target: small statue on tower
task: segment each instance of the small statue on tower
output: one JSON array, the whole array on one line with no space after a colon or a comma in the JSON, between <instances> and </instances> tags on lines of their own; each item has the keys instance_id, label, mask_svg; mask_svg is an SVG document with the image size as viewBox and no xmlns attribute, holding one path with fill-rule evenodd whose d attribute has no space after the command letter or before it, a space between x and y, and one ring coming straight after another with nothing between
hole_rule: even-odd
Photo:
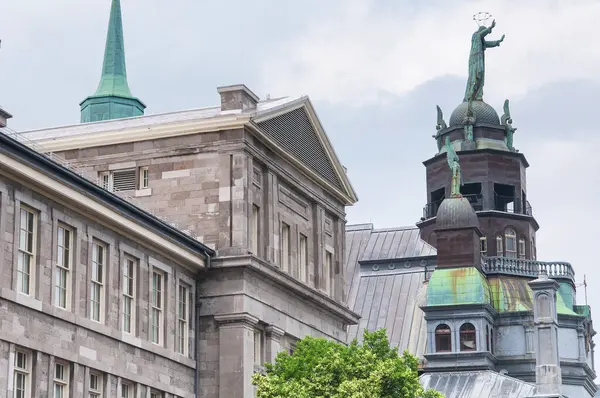
<instances>
[{"instance_id":1,"label":"small statue on tower","mask_svg":"<svg viewBox=\"0 0 600 398\"><path fill-rule=\"evenodd\" d=\"M447 129L447 125L443 117L443 113L441 109L438 105L436 105L437 111L437 121L436 130L438 131L436 135L432 135L433 138L436 139L438 150L438 152L440 152L443 145L442 137L440 135L440 131L446 129Z\"/></svg>"},{"instance_id":2,"label":"small statue on tower","mask_svg":"<svg viewBox=\"0 0 600 398\"><path fill-rule=\"evenodd\" d=\"M476 119L475 118L472 109L472 102L470 99L468 102L467 112L465 118L463 119L464 131L464 140L461 147L462 150L472 150L476 149L476 145L474 142L474 135L473 130Z\"/></svg>"},{"instance_id":3,"label":"small statue on tower","mask_svg":"<svg viewBox=\"0 0 600 398\"><path fill-rule=\"evenodd\" d=\"M460 188L462 185L462 175L461 168L459 162L459 158L448 136L446 136L445 145L447 153L447 159L449 167L451 171L451 197L462 197L460 192Z\"/></svg>"},{"instance_id":4,"label":"small statue on tower","mask_svg":"<svg viewBox=\"0 0 600 398\"><path fill-rule=\"evenodd\" d=\"M517 129L512 126L512 119L510 113L509 105L509 101L507 98L504 103L504 113L501 118L501 124L504 126L506 134L505 139L505 143L508 149L513 152L517 152L513 146L513 136Z\"/></svg>"}]
</instances>

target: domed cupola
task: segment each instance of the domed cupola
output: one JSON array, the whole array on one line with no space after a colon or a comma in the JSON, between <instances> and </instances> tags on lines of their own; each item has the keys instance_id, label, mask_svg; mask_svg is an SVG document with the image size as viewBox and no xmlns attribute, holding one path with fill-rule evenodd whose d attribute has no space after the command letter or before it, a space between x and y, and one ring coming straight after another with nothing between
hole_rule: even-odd
<instances>
[{"instance_id":1,"label":"domed cupola","mask_svg":"<svg viewBox=\"0 0 600 398\"><path fill-rule=\"evenodd\" d=\"M500 126L500 119L497 113L492 106L483 101L471 101L471 108L475 124L482 124L487 125ZM464 125L468 110L469 104L468 102L463 102L458 105L452 113L449 120L449 127Z\"/></svg>"}]
</instances>

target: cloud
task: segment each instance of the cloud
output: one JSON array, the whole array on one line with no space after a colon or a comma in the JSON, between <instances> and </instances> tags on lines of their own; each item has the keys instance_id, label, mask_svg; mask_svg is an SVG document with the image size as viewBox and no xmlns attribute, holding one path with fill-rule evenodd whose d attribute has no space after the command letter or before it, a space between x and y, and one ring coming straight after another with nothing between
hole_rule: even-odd
<instances>
[{"instance_id":1,"label":"cloud","mask_svg":"<svg viewBox=\"0 0 600 398\"><path fill-rule=\"evenodd\" d=\"M351 0L346 6L314 19L306 31L300 32L292 39L280 45L263 64L263 78L275 91L283 93L309 93L313 98L359 106L380 99L384 93L402 94L410 91L427 80L448 74L466 76L471 33L477 28L470 18L475 11L489 8L491 2L481 1L459 2L437 1L410 7L387 8L383 13L378 0ZM595 78L600 65L600 53L591 51L589 44L595 36L595 26L600 14L600 3L592 0L583 0L576 2L536 0L524 2L512 0L494 3L490 11L497 18L497 26L489 38L493 40L506 32L506 39L499 48L490 49L486 54L488 70L486 90L489 98L524 95L530 89L555 80L571 78Z\"/></svg>"}]
</instances>

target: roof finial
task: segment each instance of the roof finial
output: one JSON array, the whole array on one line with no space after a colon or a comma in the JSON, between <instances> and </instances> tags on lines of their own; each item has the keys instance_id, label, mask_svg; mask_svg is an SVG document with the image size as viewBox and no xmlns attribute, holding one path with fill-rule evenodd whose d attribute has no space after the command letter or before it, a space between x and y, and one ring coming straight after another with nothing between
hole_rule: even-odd
<instances>
[{"instance_id":1,"label":"roof finial","mask_svg":"<svg viewBox=\"0 0 600 398\"><path fill-rule=\"evenodd\" d=\"M143 115L145 105L138 99L133 97L128 86L126 68L122 17L120 0L112 0L104 57L101 80L95 94L81 103L81 122L88 122Z\"/></svg>"}]
</instances>

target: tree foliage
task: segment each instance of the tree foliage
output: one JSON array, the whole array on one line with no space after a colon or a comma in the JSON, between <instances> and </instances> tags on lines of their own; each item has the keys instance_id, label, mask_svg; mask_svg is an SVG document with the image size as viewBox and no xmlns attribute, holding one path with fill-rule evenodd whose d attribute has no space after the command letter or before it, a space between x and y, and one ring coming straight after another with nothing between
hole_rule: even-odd
<instances>
[{"instance_id":1,"label":"tree foliage","mask_svg":"<svg viewBox=\"0 0 600 398\"><path fill-rule=\"evenodd\" d=\"M441 394L433 390L424 391L418 380L417 365L417 358L406 352L400 356L395 348L391 348L384 329L370 333L366 330L362 345L355 340L348 346L321 338L306 337L298 342L293 355L283 352L278 354L274 363L266 365L266 374L254 374L252 383L257 386L257 398L413 398L444 398Z\"/></svg>"}]
</instances>

